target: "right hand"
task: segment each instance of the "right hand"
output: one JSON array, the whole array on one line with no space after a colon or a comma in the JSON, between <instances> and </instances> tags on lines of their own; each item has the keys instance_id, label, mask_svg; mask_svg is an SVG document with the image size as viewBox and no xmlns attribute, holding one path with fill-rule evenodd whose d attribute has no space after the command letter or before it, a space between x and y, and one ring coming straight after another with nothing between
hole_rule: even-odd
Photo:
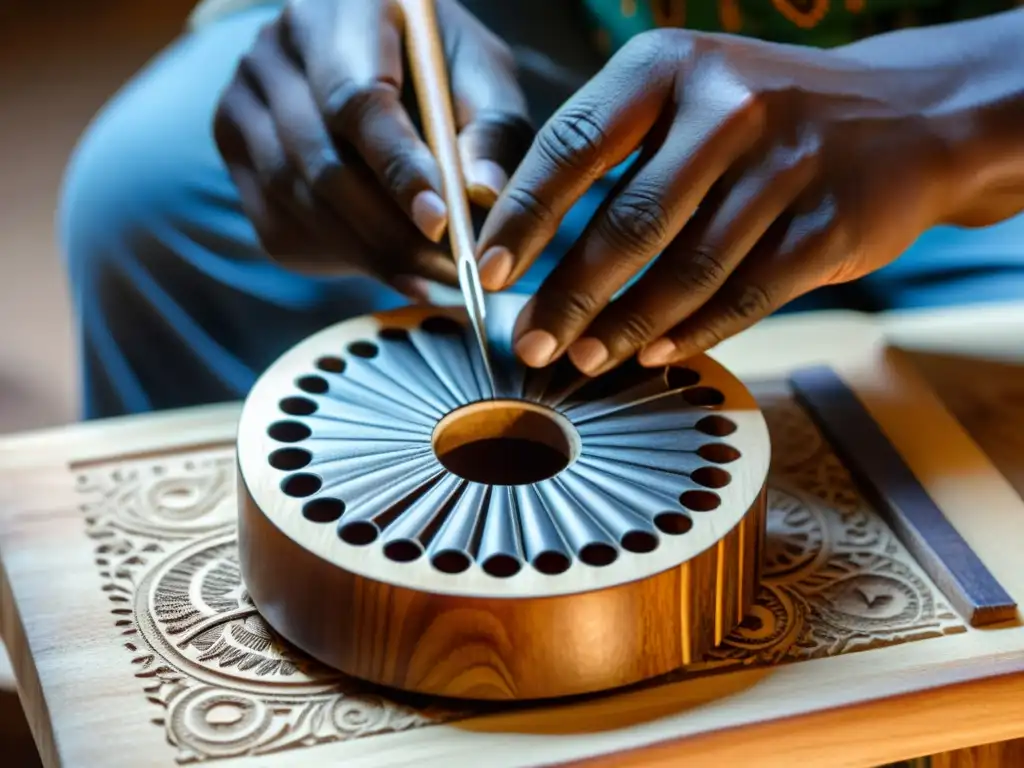
<instances>
[{"instance_id":1,"label":"right hand","mask_svg":"<svg viewBox=\"0 0 1024 768\"><path fill-rule=\"evenodd\" d=\"M403 19L399 0L292 0L282 13L262 30L220 99L214 123L215 141L241 196L241 204L269 256L292 270L325 274L359 273L380 279L411 298L425 300L426 280L456 286L458 277L449 251L439 245L448 222L439 170L403 102ZM455 0L437 0L437 14L447 61L461 157L469 195L476 204L491 206L533 139L525 99L517 83L510 50Z\"/></svg>"}]
</instances>

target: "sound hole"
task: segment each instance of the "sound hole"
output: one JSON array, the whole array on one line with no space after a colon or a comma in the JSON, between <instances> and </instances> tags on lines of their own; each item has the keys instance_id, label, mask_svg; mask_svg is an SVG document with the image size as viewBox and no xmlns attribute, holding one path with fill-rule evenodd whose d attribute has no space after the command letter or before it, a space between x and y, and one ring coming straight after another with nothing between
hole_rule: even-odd
<instances>
[{"instance_id":1,"label":"sound hole","mask_svg":"<svg viewBox=\"0 0 1024 768\"><path fill-rule=\"evenodd\" d=\"M442 465L452 473L472 482L503 486L533 484L557 475L573 461L578 453L579 439L574 427L561 415L549 409L516 401L488 401L469 405L452 412L438 423L433 436L434 451Z\"/></svg>"}]
</instances>

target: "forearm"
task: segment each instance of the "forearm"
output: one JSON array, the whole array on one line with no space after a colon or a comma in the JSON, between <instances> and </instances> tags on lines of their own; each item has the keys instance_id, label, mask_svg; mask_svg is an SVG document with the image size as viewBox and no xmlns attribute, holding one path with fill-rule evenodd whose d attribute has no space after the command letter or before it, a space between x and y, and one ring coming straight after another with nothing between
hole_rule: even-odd
<instances>
[{"instance_id":1,"label":"forearm","mask_svg":"<svg viewBox=\"0 0 1024 768\"><path fill-rule=\"evenodd\" d=\"M910 82L919 82L928 92L925 113L949 143L952 169L961 193L949 217L949 223L972 225L990 224L1024 211L1024 27L1024 10L1017 10L965 22L895 32L873 37L839 49L842 54L878 71L880 76L897 77L906 74Z\"/></svg>"}]
</instances>

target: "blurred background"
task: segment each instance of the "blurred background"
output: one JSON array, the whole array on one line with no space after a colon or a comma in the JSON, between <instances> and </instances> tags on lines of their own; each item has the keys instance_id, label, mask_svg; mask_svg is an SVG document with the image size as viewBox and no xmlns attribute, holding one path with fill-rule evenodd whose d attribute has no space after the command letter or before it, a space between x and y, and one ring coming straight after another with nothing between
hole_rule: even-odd
<instances>
[{"instance_id":1,"label":"blurred background","mask_svg":"<svg viewBox=\"0 0 1024 768\"><path fill-rule=\"evenodd\" d=\"M5 0L0 6L0 433L58 425L77 418L77 393L67 285L52 223L63 170L76 141L97 110L145 62L180 33L196 0Z\"/></svg>"},{"instance_id":2,"label":"blurred background","mask_svg":"<svg viewBox=\"0 0 1024 768\"><path fill-rule=\"evenodd\" d=\"M60 425L77 419L77 392L68 291L53 224L63 169L77 139L104 102L153 55L180 33L196 0L4 0L0 5L0 433ZM8 660L0 644L0 752L3 766L26 768L39 765L17 697Z\"/></svg>"}]
</instances>

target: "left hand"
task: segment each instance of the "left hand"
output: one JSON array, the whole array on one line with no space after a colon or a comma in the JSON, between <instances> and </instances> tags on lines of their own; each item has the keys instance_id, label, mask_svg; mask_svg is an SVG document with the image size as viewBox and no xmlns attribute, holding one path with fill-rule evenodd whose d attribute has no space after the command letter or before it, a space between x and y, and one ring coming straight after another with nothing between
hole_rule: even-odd
<instances>
[{"instance_id":1,"label":"left hand","mask_svg":"<svg viewBox=\"0 0 1024 768\"><path fill-rule=\"evenodd\" d=\"M489 215L480 238L482 284L491 291L514 284L547 246L567 211L598 178L638 150L640 154L578 240L524 308L516 328L516 351L526 364L541 368L566 353L584 373L596 376L638 353L642 365L657 366L686 359L741 331L798 296L820 286L852 280L890 263L932 224L955 221L966 192L956 180L964 175L955 148L960 129L937 101L947 90L942 74L874 61L866 63L839 51L808 49L680 30L661 30L637 36L546 124ZM613 302L613 296L642 270L648 272Z\"/></svg>"}]
</instances>

